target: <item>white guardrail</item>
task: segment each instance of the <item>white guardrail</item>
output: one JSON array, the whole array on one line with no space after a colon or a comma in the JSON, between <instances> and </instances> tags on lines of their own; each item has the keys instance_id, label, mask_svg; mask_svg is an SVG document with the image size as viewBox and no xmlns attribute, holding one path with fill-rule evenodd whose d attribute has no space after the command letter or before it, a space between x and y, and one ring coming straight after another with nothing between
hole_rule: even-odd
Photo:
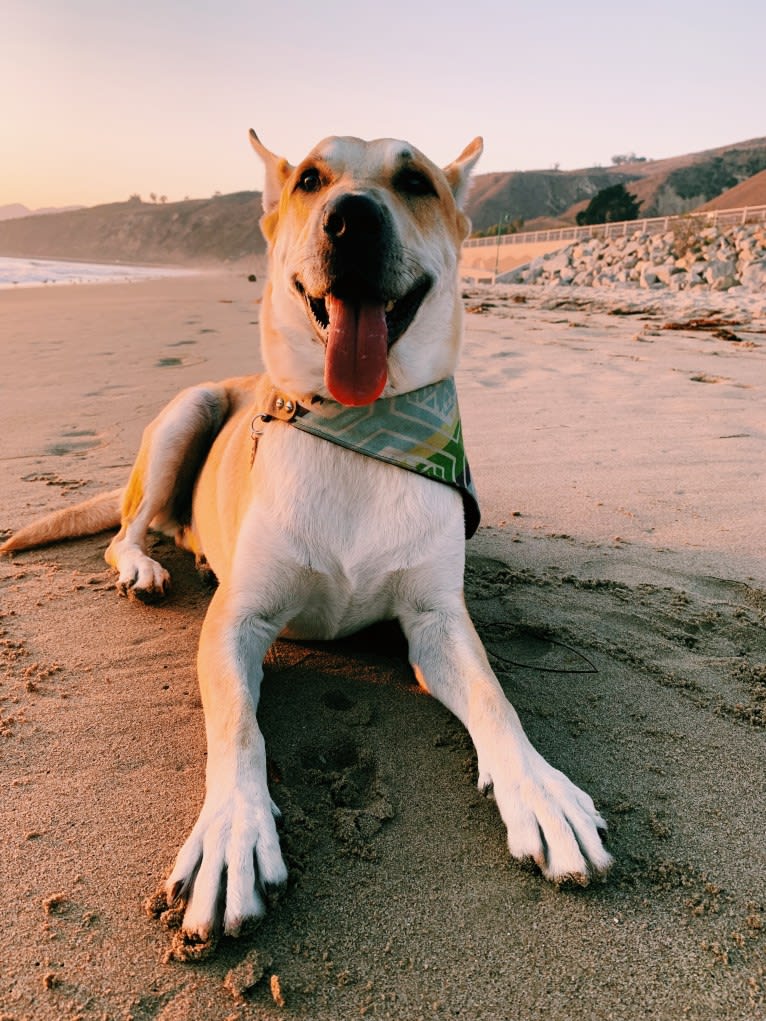
<instances>
[{"instance_id":1,"label":"white guardrail","mask_svg":"<svg viewBox=\"0 0 766 1021\"><path fill-rule=\"evenodd\" d=\"M609 239L630 235L638 231L651 234L663 233L672 228L674 222L698 219L704 222L704 226L727 226L766 222L766 204L735 209L720 210L661 217L564 228L493 235L487 237L467 239L462 246L466 248L471 248L555 241L573 241L589 238L600 238Z\"/></svg>"}]
</instances>

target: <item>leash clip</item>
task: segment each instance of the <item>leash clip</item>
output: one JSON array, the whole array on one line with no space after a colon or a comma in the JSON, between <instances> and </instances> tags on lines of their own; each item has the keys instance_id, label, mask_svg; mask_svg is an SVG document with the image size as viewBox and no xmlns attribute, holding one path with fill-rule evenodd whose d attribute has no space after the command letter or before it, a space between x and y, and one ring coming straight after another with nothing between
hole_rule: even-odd
<instances>
[{"instance_id":1,"label":"leash clip","mask_svg":"<svg viewBox=\"0 0 766 1021\"><path fill-rule=\"evenodd\" d=\"M256 442L263 433L263 425L273 420L273 416L267 413L260 413L255 415L251 423L251 438ZM260 427L255 424L260 420L262 424Z\"/></svg>"},{"instance_id":2,"label":"leash clip","mask_svg":"<svg viewBox=\"0 0 766 1021\"><path fill-rule=\"evenodd\" d=\"M264 431L264 425L273 420L273 416L267 413L259 413L254 416L251 423L251 435L252 443L250 455L250 468L252 469L257 449L259 439L262 435ZM261 424L258 426L259 419Z\"/></svg>"}]
</instances>

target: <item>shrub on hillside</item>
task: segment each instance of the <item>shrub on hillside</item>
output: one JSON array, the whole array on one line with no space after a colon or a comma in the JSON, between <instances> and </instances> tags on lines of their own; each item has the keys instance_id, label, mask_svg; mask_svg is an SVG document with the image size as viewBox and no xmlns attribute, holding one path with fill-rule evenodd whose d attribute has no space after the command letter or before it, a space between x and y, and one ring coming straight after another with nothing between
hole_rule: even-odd
<instances>
[{"instance_id":1,"label":"shrub on hillside","mask_svg":"<svg viewBox=\"0 0 766 1021\"><path fill-rule=\"evenodd\" d=\"M576 221L578 225L585 225L632 220L637 219L641 204L632 193L628 192L623 184L616 184L600 191L593 197L586 208L577 214Z\"/></svg>"},{"instance_id":2,"label":"shrub on hillside","mask_svg":"<svg viewBox=\"0 0 766 1021\"><path fill-rule=\"evenodd\" d=\"M737 184L766 168L766 149L761 148L749 151L730 150L724 153L676 170L669 174L667 182L681 198L698 200L700 203L711 200Z\"/></svg>"}]
</instances>

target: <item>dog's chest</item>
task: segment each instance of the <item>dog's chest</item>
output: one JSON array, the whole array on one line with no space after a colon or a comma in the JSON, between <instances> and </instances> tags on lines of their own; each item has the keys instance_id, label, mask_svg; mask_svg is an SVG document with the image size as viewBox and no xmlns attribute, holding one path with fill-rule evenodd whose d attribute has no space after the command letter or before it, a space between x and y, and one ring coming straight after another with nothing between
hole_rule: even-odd
<instances>
[{"instance_id":1,"label":"dog's chest","mask_svg":"<svg viewBox=\"0 0 766 1021\"><path fill-rule=\"evenodd\" d=\"M391 569L401 569L424 555L432 543L438 543L450 522L462 515L460 495L437 482L277 423L277 429L262 438L256 458L255 501L267 510L275 524L311 550L317 570L335 563L348 574L369 573L364 566L388 564Z\"/></svg>"},{"instance_id":2,"label":"dog's chest","mask_svg":"<svg viewBox=\"0 0 766 1021\"><path fill-rule=\"evenodd\" d=\"M265 555L286 558L301 569L303 608L291 631L302 636L326 637L349 632L371 621L395 615L401 580L407 572L435 561L449 562L461 557L464 543L461 497L455 490L413 473L381 462L280 424L261 439L254 467L254 503L259 531L265 528L270 540L260 546Z\"/></svg>"}]
</instances>

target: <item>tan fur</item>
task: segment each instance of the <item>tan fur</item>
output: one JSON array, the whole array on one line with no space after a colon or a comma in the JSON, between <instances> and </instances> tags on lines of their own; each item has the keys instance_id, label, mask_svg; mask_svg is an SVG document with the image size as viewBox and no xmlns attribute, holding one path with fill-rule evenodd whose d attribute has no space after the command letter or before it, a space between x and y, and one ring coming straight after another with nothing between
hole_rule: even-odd
<instances>
[{"instance_id":1,"label":"tan fur","mask_svg":"<svg viewBox=\"0 0 766 1021\"><path fill-rule=\"evenodd\" d=\"M121 518L122 490L118 489L107 493L97 495L88 501L72 507L59 510L22 528L0 546L0 553L10 553L45 545L67 539L91 535L117 527Z\"/></svg>"}]
</instances>

